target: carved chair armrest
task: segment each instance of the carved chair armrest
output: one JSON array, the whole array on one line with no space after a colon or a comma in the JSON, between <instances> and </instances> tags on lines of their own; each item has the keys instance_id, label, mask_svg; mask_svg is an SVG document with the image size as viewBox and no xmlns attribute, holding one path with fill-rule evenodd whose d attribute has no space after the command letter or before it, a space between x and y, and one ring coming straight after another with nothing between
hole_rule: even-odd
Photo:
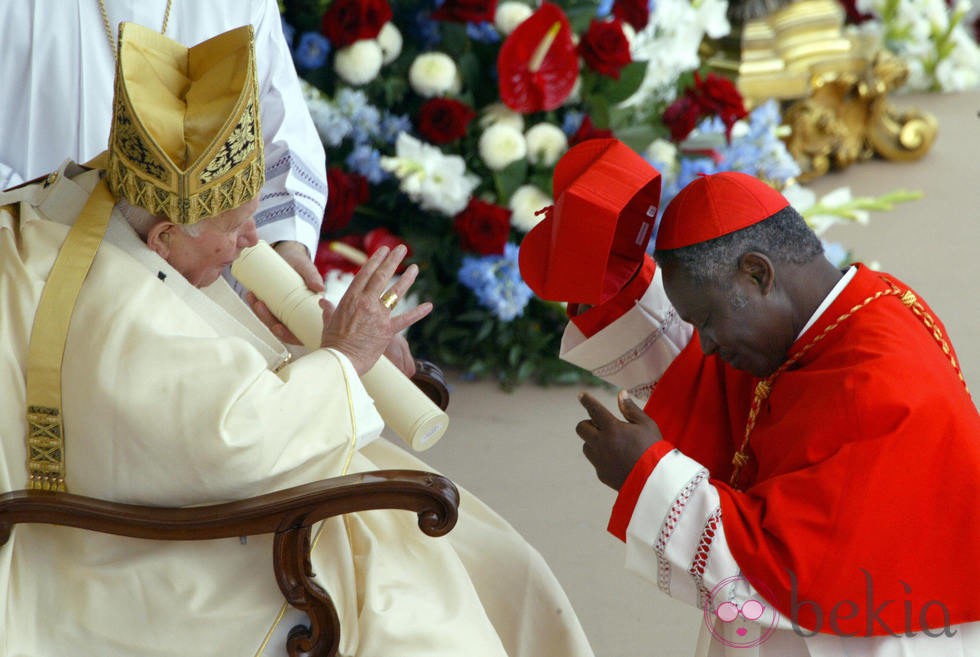
<instances>
[{"instance_id":1,"label":"carved chair armrest","mask_svg":"<svg viewBox=\"0 0 980 657\"><path fill-rule=\"evenodd\" d=\"M329 594L314 582L309 556L311 527L318 521L341 514L374 509L402 509L417 512L419 528L429 536L440 536L449 532L456 523L459 500L458 491L451 481L435 473L407 470L386 470L347 475L311 483L239 501L191 508L165 508L116 503L67 493L22 490L0 494L0 547L8 541L14 524L38 523L59 525L130 537L158 540L203 540L274 533L273 563L278 584L287 601L293 606L306 612L311 622L310 627L296 626L290 631L287 645L288 655L334 656L339 646L340 624Z\"/></svg>"},{"instance_id":2,"label":"carved chair armrest","mask_svg":"<svg viewBox=\"0 0 980 657\"><path fill-rule=\"evenodd\" d=\"M443 373L439 367L427 360L415 359L416 373L411 379L414 384L440 408L445 412L449 403L449 393L447 384Z\"/></svg>"}]
</instances>

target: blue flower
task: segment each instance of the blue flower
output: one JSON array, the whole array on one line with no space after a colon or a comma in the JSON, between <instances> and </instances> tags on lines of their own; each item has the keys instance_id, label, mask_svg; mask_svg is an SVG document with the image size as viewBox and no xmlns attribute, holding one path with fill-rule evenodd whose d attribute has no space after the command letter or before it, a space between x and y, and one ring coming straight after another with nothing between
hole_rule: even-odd
<instances>
[{"instance_id":1,"label":"blue flower","mask_svg":"<svg viewBox=\"0 0 980 657\"><path fill-rule=\"evenodd\" d=\"M479 42L488 43L495 43L499 42L501 38L493 23L486 21L479 23L467 23L466 28L467 35L472 39Z\"/></svg>"},{"instance_id":2,"label":"blue flower","mask_svg":"<svg viewBox=\"0 0 980 657\"><path fill-rule=\"evenodd\" d=\"M353 127L349 119L342 114L332 105L325 101L308 103L308 107L315 126L325 145L333 147L340 145L351 132Z\"/></svg>"},{"instance_id":3,"label":"blue flower","mask_svg":"<svg viewBox=\"0 0 980 657\"><path fill-rule=\"evenodd\" d=\"M568 110L563 117L562 128L563 132L569 137L573 136L581 126L582 122L584 119L584 113L576 110Z\"/></svg>"},{"instance_id":4,"label":"blue flower","mask_svg":"<svg viewBox=\"0 0 980 657\"><path fill-rule=\"evenodd\" d=\"M329 40L320 33L309 31L302 34L298 44L293 53L294 60L299 67L308 70L312 70L321 67L325 63L331 48Z\"/></svg>"},{"instance_id":5,"label":"blue flower","mask_svg":"<svg viewBox=\"0 0 980 657\"><path fill-rule=\"evenodd\" d=\"M479 303L492 312L503 321L511 321L515 318L522 315L533 294L531 290L520 277L518 262L519 246L508 242L503 255L478 256L464 256L458 275L458 281L473 291Z\"/></svg>"},{"instance_id":6,"label":"blue flower","mask_svg":"<svg viewBox=\"0 0 980 657\"><path fill-rule=\"evenodd\" d=\"M286 42L291 51L292 50L295 33L295 28L290 24L281 16L281 23L283 35Z\"/></svg>"},{"instance_id":7,"label":"blue flower","mask_svg":"<svg viewBox=\"0 0 980 657\"><path fill-rule=\"evenodd\" d=\"M821 240L824 250L825 257L836 267L841 268L847 265L850 261L850 252L840 243Z\"/></svg>"},{"instance_id":8,"label":"blue flower","mask_svg":"<svg viewBox=\"0 0 980 657\"><path fill-rule=\"evenodd\" d=\"M420 43L423 50L428 50L433 48L441 42L442 40L438 22L431 19L430 11L423 10L416 13L414 20L410 25L411 32Z\"/></svg>"},{"instance_id":9,"label":"blue flower","mask_svg":"<svg viewBox=\"0 0 980 657\"><path fill-rule=\"evenodd\" d=\"M363 176L372 184L377 184L389 177L389 174L381 168L380 163L381 155L379 151L366 144L362 144L355 147L346 159L347 168Z\"/></svg>"},{"instance_id":10,"label":"blue flower","mask_svg":"<svg viewBox=\"0 0 980 657\"><path fill-rule=\"evenodd\" d=\"M393 144L401 132L410 132L413 126L410 118L404 114L399 115L393 114L385 110L383 116L380 127L380 136L387 144Z\"/></svg>"},{"instance_id":11,"label":"blue flower","mask_svg":"<svg viewBox=\"0 0 980 657\"><path fill-rule=\"evenodd\" d=\"M614 0L600 0L597 6L595 11L596 17L600 19L608 17L611 13L614 2Z\"/></svg>"}]
</instances>

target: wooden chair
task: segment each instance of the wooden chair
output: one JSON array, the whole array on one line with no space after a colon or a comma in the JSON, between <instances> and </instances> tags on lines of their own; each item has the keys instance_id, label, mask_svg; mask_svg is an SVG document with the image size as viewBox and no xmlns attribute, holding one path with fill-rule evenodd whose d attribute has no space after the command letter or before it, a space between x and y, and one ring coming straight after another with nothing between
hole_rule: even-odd
<instances>
[{"instance_id":1,"label":"wooden chair","mask_svg":"<svg viewBox=\"0 0 980 657\"><path fill-rule=\"evenodd\" d=\"M329 594L314 581L309 553L311 528L318 521L341 514L376 509L402 509L417 512L419 529L431 537L446 535L456 524L459 500L458 491L450 480L434 473L410 470L386 470L335 477L239 501L193 508L167 508L122 504L68 493L22 490L0 494L0 547L8 541L14 525L21 523L39 523L66 526L122 536L158 540L206 540L274 533L272 564L279 587L288 603L308 614L310 626L297 625L290 630L286 646L289 657L334 657L338 652L341 624ZM448 390L441 371L429 362L417 361L418 372L412 380L444 410L448 404Z\"/></svg>"}]
</instances>

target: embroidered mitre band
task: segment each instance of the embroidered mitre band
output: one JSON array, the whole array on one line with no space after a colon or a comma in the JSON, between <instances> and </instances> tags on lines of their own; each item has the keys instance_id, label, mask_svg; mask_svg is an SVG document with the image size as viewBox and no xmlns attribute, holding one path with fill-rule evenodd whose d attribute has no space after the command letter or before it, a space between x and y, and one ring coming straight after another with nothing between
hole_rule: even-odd
<instances>
[{"instance_id":1,"label":"embroidered mitre band","mask_svg":"<svg viewBox=\"0 0 980 657\"><path fill-rule=\"evenodd\" d=\"M179 224L191 224L239 206L257 196L264 181L263 143L261 134L252 27L248 25L231 30L189 48L150 29L131 23L120 24L112 124L108 146L107 183L114 196Z\"/></svg>"}]
</instances>

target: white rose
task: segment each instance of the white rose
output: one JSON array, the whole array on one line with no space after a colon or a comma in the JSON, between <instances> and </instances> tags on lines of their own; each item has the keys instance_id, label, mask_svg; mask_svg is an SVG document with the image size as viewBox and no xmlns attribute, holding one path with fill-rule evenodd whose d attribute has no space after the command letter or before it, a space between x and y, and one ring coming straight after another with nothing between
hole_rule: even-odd
<instances>
[{"instance_id":1,"label":"white rose","mask_svg":"<svg viewBox=\"0 0 980 657\"><path fill-rule=\"evenodd\" d=\"M484 131L479 140L479 153L486 165L492 170L497 171L503 169L510 164L524 158L527 154L527 143L522 133L511 126L502 124L495 124Z\"/></svg>"},{"instance_id":2,"label":"white rose","mask_svg":"<svg viewBox=\"0 0 980 657\"><path fill-rule=\"evenodd\" d=\"M418 55L409 69L409 82L415 92L425 98L440 96L459 88L459 74L455 62L446 54L439 52L432 52Z\"/></svg>"},{"instance_id":3,"label":"white rose","mask_svg":"<svg viewBox=\"0 0 980 657\"><path fill-rule=\"evenodd\" d=\"M544 215L536 215L537 212L546 207L553 204L553 200L544 192L536 186L528 184L519 187L512 196L509 203L509 207L512 212L511 222L514 227L524 232L528 232L543 219Z\"/></svg>"},{"instance_id":4,"label":"white rose","mask_svg":"<svg viewBox=\"0 0 980 657\"><path fill-rule=\"evenodd\" d=\"M533 11L529 6L520 2L503 2L498 5L494 18L494 23L498 31L504 36L509 35L519 25L525 20L532 15Z\"/></svg>"},{"instance_id":5,"label":"white rose","mask_svg":"<svg viewBox=\"0 0 980 657\"><path fill-rule=\"evenodd\" d=\"M527 157L532 164L550 167L555 164L568 147L568 141L564 132L554 124L544 122L531 127L525 134L527 145Z\"/></svg>"},{"instance_id":6,"label":"white rose","mask_svg":"<svg viewBox=\"0 0 980 657\"><path fill-rule=\"evenodd\" d=\"M394 61L401 54L403 43L403 39L401 33L394 24L389 21L383 25L377 37L377 41L383 53L383 64L387 65Z\"/></svg>"},{"instance_id":7,"label":"white rose","mask_svg":"<svg viewBox=\"0 0 980 657\"><path fill-rule=\"evenodd\" d=\"M521 132L524 130L524 120L521 114L512 110L503 103L499 102L486 106L483 111L479 121L481 127L486 128L498 124L508 125Z\"/></svg>"},{"instance_id":8,"label":"white rose","mask_svg":"<svg viewBox=\"0 0 980 657\"><path fill-rule=\"evenodd\" d=\"M381 48L375 40L362 39L337 51L334 60L334 71L346 82L355 86L363 85L375 79L380 71L383 59Z\"/></svg>"}]
</instances>

